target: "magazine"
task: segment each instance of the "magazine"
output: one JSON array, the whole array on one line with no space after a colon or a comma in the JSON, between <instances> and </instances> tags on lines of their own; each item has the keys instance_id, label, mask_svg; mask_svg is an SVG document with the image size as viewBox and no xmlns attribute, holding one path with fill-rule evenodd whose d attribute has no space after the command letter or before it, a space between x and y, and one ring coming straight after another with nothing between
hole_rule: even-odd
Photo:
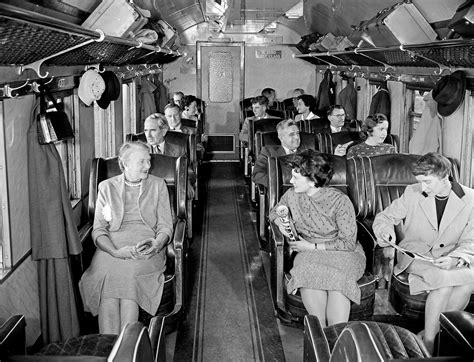
<instances>
[{"instance_id":1,"label":"magazine","mask_svg":"<svg viewBox=\"0 0 474 362\"><path fill-rule=\"evenodd\" d=\"M422 260L430 262L434 262L434 258L427 256L414 252L408 250L390 241L388 241L389 244L397 250L406 255L415 259Z\"/></svg>"}]
</instances>

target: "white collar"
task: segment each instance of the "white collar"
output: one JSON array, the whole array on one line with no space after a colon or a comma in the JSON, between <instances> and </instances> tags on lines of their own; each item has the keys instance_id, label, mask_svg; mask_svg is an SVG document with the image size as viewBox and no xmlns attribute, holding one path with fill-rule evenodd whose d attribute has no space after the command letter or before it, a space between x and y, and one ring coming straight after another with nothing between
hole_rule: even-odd
<instances>
[{"instance_id":1,"label":"white collar","mask_svg":"<svg viewBox=\"0 0 474 362\"><path fill-rule=\"evenodd\" d=\"M342 126L337 128L332 126L332 124L330 127L332 131L332 133L338 133L342 131Z\"/></svg>"}]
</instances>

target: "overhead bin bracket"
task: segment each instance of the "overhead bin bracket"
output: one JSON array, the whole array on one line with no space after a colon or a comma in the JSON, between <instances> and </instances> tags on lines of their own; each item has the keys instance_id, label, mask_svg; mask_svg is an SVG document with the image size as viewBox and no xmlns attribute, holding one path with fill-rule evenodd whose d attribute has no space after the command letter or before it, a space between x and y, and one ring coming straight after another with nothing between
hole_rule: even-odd
<instances>
[{"instance_id":1,"label":"overhead bin bracket","mask_svg":"<svg viewBox=\"0 0 474 362\"><path fill-rule=\"evenodd\" d=\"M439 71L434 70L434 74L437 75L441 75L446 71L452 73L453 69L452 68L438 62L433 59L419 53L412 49L409 50L405 49L403 45L400 45L400 50L406 52L411 55L410 56L414 57L418 57L429 61L437 65L439 69Z\"/></svg>"},{"instance_id":2,"label":"overhead bin bracket","mask_svg":"<svg viewBox=\"0 0 474 362\"><path fill-rule=\"evenodd\" d=\"M360 51L360 48L356 48L353 50L355 55L356 54L357 54L362 56L375 62L380 64L384 66L384 68L380 70L382 73L386 73L389 69L395 70L395 67L394 67L379 60L369 56Z\"/></svg>"},{"instance_id":3,"label":"overhead bin bracket","mask_svg":"<svg viewBox=\"0 0 474 362\"><path fill-rule=\"evenodd\" d=\"M44 62L50 59L69 52L74 50L85 46L94 42L101 42L105 39L105 35L103 31L97 28L96 31L99 35L99 38L95 39L91 39L87 40L82 43L76 45L66 49L64 49L54 54L36 61L32 63L25 65L19 67L19 74L23 73L27 69L31 69L36 72L39 78L44 78L48 77L49 73L50 72L46 72L43 76L41 73L41 67Z\"/></svg>"}]
</instances>

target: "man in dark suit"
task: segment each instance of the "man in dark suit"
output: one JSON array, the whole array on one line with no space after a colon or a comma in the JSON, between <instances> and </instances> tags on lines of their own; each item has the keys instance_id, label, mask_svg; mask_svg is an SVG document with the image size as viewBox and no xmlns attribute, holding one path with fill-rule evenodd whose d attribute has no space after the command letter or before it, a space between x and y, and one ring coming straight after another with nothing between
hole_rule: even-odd
<instances>
[{"instance_id":1,"label":"man in dark suit","mask_svg":"<svg viewBox=\"0 0 474 362\"><path fill-rule=\"evenodd\" d=\"M267 162L269 157L277 157L302 151L300 145L301 141L300 139L299 128L293 120L284 120L279 122L276 127L281 145L274 145L264 146L258 156L254 167L252 176L253 180L256 184L260 184L268 188L268 169Z\"/></svg>"},{"instance_id":2,"label":"man in dark suit","mask_svg":"<svg viewBox=\"0 0 474 362\"><path fill-rule=\"evenodd\" d=\"M172 131L180 132L188 134L195 134L196 130L190 127L187 127L181 124L181 112L180 107L173 103L169 103L171 104L166 105L164 109L164 113L169 126L169 130Z\"/></svg>"},{"instance_id":3,"label":"man in dark suit","mask_svg":"<svg viewBox=\"0 0 474 362\"><path fill-rule=\"evenodd\" d=\"M187 153L187 149L166 141L166 136L169 127L165 116L159 113L154 113L147 117L144 124L144 133L148 144L150 148L150 153L155 154L163 154L167 156L179 157ZM189 199L194 198L194 192L195 194L194 186L196 178L193 168L188 163L188 187L187 194Z\"/></svg>"},{"instance_id":4,"label":"man in dark suit","mask_svg":"<svg viewBox=\"0 0 474 362\"><path fill-rule=\"evenodd\" d=\"M165 117L161 114L157 113L154 113L146 118L144 125L144 131L147 143L150 147L150 153L157 154L164 154L169 156L178 157L186 153L186 149L180 148L176 145L166 142L165 137L168 131L169 126Z\"/></svg>"},{"instance_id":5,"label":"man in dark suit","mask_svg":"<svg viewBox=\"0 0 474 362\"><path fill-rule=\"evenodd\" d=\"M332 134L344 132L350 132L350 129L345 123L346 114L344 108L340 105L330 105L327 110L327 120L321 124L324 125L319 129L315 129L313 133L328 133ZM347 149L353 142L351 141L346 143L334 145L334 154L339 156L343 156L347 153Z\"/></svg>"}]
</instances>

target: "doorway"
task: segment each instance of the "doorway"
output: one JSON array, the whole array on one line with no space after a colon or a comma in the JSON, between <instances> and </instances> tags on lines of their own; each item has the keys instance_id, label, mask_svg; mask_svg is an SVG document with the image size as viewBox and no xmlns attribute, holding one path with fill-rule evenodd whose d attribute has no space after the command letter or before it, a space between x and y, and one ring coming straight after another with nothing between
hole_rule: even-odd
<instances>
[{"instance_id":1,"label":"doorway","mask_svg":"<svg viewBox=\"0 0 474 362\"><path fill-rule=\"evenodd\" d=\"M206 149L207 159L212 161L227 160L239 160L239 140L238 135L241 121L241 115L239 102L244 96L244 42L238 42L226 44L212 42L197 42L197 89L198 97L206 103L206 123L204 132L207 137L207 144Z\"/></svg>"}]
</instances>

